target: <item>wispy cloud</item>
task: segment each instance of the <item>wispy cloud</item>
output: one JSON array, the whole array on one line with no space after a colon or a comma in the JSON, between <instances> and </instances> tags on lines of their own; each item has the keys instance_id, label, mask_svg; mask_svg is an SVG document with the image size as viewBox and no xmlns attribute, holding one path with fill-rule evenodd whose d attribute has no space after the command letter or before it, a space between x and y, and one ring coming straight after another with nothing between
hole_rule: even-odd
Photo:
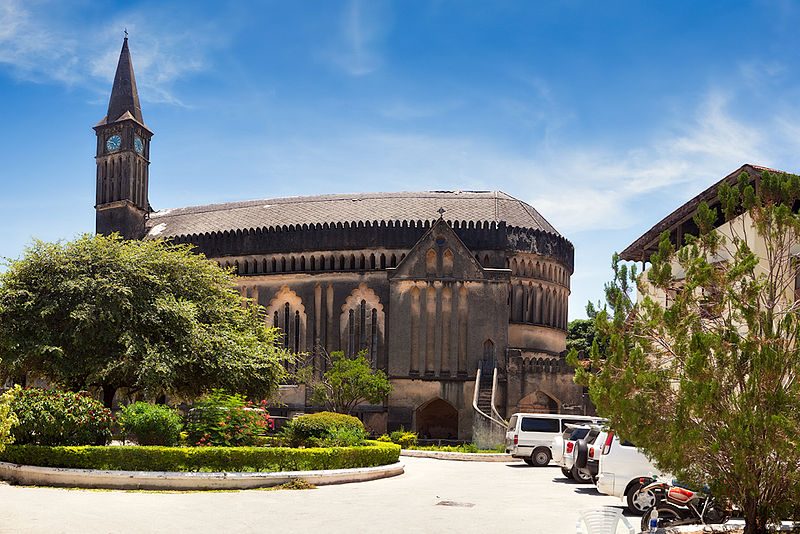
<instances>
[{"instance_id":1,"label":"wispy cloud","mask_svg":"<svg viewBox=\"0 0 800 534\"><path fill-rule=\"evenodd\" d=\"M91 22L79 22L77 16L68 22L61 15L58 5L46 1L23 2L19 0L3 0L0 4L0 69L4 65L14 77L22 81L38 83L58 83L70 86L81 85L106 93L117 63L123 27L131 31L131 46L135 51L134 63L142 100L179 104L181 100L171 91L174 82L192 73L208 69L206 52L213 44L212 35L219 39L217 31L205 31L201 24L191 32L174 27L168 19L134 11ZM76 5L75 10L80 12L81 6Z\"/></svg>"},{"instance_id":2,"label":"wispy cloud","mask_svg":"<svg viewBox=\"0 0 800 534\"><path fill-rule=\"evenodd\" d=\"M330 56L335 65L351 76L364 76L377 70L381 65L383 59L379 49L380 41L384 37L389 20L387 7L384 2L377 0L366 1L360 0L350 0L342 13L340 26L339 41L333 48Z\"/></svg>"},{"instance_id":3,"label":"wispy cloud","mask_svg":"<svg viewBox=\"0 0 800 534\"><path fill-rule=\"evenodd\" d=\"M377 131L340 132L336 139L293 141L263 140L259 146L246 148L249 154L260 153L270 177L304 176L308 194L323 192L347 192L380 189L494 189L501 183L508 193L532 204L562 233L644 228L743 163L772 165L797 149L797 142L783 139L798 127L778 117L762 117L758 124L751 124L732 115L729 110L729 95L711 90L695 107L684 115L679 127L663 127L633 148L621 150L599 143L588 145L560 138L527 154L495 144L491 140L442 135ZM298 194L295 184L284 194Z\"/></svg>"}]
</instances>

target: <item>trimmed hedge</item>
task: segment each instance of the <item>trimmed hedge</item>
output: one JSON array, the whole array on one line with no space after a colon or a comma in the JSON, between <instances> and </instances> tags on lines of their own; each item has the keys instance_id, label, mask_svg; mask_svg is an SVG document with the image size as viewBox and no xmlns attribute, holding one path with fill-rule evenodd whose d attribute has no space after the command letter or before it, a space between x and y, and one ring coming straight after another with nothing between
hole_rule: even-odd
<instances>
[{"instance_id":1,"label":"trimmed hedge","mask_svg":"<svg viewBox=\"0 0 800 534\"><path fill-rule=\"evenodd\" d=\"M360 420L353 416L332 412L325 411L317 413L303 415L296 418L291 422L291 429L293 436L303 439L306 438L325 438L335 430L344 429L363 430L364 427Z\"/></svg>"},{"instance_id":2,"label":"trimmed hedge","mask_svg":"<svg viewBox=\"0 0 800 534\"><path fill-rule=\"evenodd\" d=\"M277 447L167 447L145 446L136 447L64 446L9 445L0 455L0 461L18 464L49 467L136 471L221 472L251 472L302 471L370 467L395 463L399 460L400 446L370 441L368 446L300 449Z\"/></svg>"}]
</instances>

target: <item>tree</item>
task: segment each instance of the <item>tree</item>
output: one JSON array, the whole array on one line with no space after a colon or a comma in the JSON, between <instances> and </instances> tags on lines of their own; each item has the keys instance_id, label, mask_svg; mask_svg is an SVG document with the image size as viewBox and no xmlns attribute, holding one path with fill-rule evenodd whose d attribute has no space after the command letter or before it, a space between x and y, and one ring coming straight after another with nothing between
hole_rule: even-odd
<instances>
[{"instance_id":1,"label":"tree","mask_svg":"<svg viewBox=\"0 0 800 534\"><path fill-rule=\"evenodd\" d=\"M103 388L105 406L110 406L116 391L120 388L157 395L163 392L191 398L217 387L263 399L275 391L284 371L280 361L290 356L276 345L278 334L265 326L255 305L247 305L234 288L235 278L186 246L162 241L123 240L118 236L83 235L68 243L33 242L21 259L9 261L7 272L0 274L0 373L18 379L28 374L42 375L67 389Z\"/></svg>"},{"instance_id":2,"label":"tree","mask_svg":"<svg viewBox=\"0 0 800 534\"><path fill-rule=\"evenodd\" d=\"M14 388L7 391L0 395L0 453L4 450L6 445L13 443L14 439L12 428L19 423L18 419L11 407L14 396L20 392L19 386L15 386Z\"/></svg>"},{"instance_id":3,"label":"tree","mask_svg":"<svg viewBox=\"0 0 800 534\"><path fill-rule=\"evenodd\" d=\"M317 382L312 382L313 391L312 402L326 406L329 410L349 415L358 404L365 401L375 404L382 403L393 389L383 371L372 369L366 358L366 351L362 351L352 358L346 357L342 351L334 351L328 358L330 369L324 373L322 380Z\"/></svg>"},{"instance_id":4,"label":"tree","mask_svg":"<svg viewBox=\"0 0 800 534\"><path fill-rule=\"evenodd\" d=\"M746 518L746 534L766 532L767 523L800 515L800 322L796 283L800 270L794 254L800 246L800 217L793 209L800 199L800 178L764 172L757 194L744 173L735 186L721 185L719 195L725 222L718 226L718 213L701 203L694 218L700 234L676 251L665 231L646 277L613 259L614 280L605 287L609 310L599 312L595 323L599 334L609 344L605 352L593 347L590 367L577 366L576 380L587 385L599 413L609 418L613 427L652 456L662 469L699 488L708 483L717 496L741 507ZM631 299L634 283L640 295L637 303ZM570 363L579 365L575 353L570 354Z\"/></svg>"},{"instance_id":5,"label":"tree","mask_svg":"<svg viewBox=\"0 0 800 534\"><path fill-rule=\"evenodd\" d=\"M580 357L589 355L592 345L596 337L596 330L594 324L594 320L598 313L593 304L589 302L586 307L587 315L588 319L577 319L569 322L567 329L566 349L570 351L574 349Z\"/></svg>"}]
</instances>

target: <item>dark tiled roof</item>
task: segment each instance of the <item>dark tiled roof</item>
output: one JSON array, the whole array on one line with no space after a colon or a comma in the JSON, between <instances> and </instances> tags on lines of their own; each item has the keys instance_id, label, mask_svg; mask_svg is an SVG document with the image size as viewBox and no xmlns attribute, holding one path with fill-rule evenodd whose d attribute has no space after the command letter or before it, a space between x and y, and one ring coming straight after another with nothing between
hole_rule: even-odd
<instances>
[{"instance_id":1,"label":"dark tiled roof","mask_svg":"<svg viewBox=\"0 0 800 534\"><path fill-rule=\"evenodd\" d=\"M749 164L745 164L714 184L675 210L642 235L619 254L620 258L627 261L649 261L651 255L658 249L659 237L663 231L672 228L693 216L697 208L701 202L714 203L718 196L719 187L724 181L732 185L736 183L742 172L747 172L754 180L764 171L780 174L784 172L766 167Z\"/></svg>"},{"instance_id":2,"label":"dark tiled roof","mask_svg":"<svg viewBox=\"0 0 800 534\"><path fill-rule=\"evenodd\" d=\"M344 195L325 195L256 200L161 210L151 213L147 225L149 237L171 237L254 228L264 228L294 225L376 221L436 220L440 208L445 210L443 217L448 221L503 222L509 226L537 229L556 235L560 235L533 207L500 191L430 191L424 192L373 193Z\"/></svg>"}]
</instances>

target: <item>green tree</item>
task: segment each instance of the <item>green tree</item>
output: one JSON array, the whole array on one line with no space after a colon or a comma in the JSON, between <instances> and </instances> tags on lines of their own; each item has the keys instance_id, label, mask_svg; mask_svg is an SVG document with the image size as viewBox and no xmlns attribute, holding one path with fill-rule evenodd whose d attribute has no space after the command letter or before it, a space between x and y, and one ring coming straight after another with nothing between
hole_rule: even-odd
<instances>
[{"instance_id":1,"label":"green tree","mask_svg":"<svg viewBox=\"0 0 800 534\"><path fill-rule=\"evenodd\" d=\"M12 401L14 397L20 390L19 385L14 388L0 395L0 453L5 449L5 445L13 443L14 439L12 429L18 423L18 419L11 407Z\"/></svg>"},{"instance_id":2,"label":"green tree","mask_svg":"<svg viewBox=\"0 0 800 534\"><path fill-rule=\"evenodd\" d=\"M393 389L383 371L372 369L366 358L366 351L362 351L352 358L345 356L342 351L336 351L331 353L328 359L330 369L324 373L322 380L316 382L312 381L313 393L312 402L325 406L332 411L349 415L358 404L365 401L374 404L382 403Z\"/></svg>"},{"instance_id":3,"label":"green tree","mask_svg":"<svg viewBox=\"0 0 800 534\"><path fill-rule=\"evenodd\" d=\"M246 304L234 288L235 278L186 246L160 241L123 240L118 236L83 235L70 242L49 243L34 241L21 259L9 261L7 272L0 274L0 373L17 379L30 373L40 375L70 390L103 388L105 406L109 406L117 389L140 390L154 396L164 392L190 398L219 387L263 399L275 390L284 372L280 361L290 356L276 346L277 332L264 326L256 306Z\"/></svg>"},{"instance_id":4,"label":"green tree","mask_svg":"<svg viewBox=\"0 0 800 534\"><path fill-rule=\"evenodd\" d=\"M587 319L577 319L568 323L567 331L566 348L570 351L574 349L581 357L588 356L596 336L596 330L594 325L594 321L598 312L592 302L588 302L586 307Z\"/></svg>"},{"instance_id":5,"label":"green tree","mask_svg":"<svg viewBox=\"0 0 800 534\"><path fill-rule=\"evenodd\" d=\"M744 173L735 186L720 186L719 197L726 222L718 226L718 214L703 203L694 218L700 234L676 251L665 232L645 278L613 258L614 280L605 287L609 310L600 312L595 321L599 336L608 342L605 352L593 347L590 367L576 367L576 381L589 386L592 401L618 432L645 450L664 469L698 488L708 483L716 495L742 508L746 521L745 534L766 532L768 522L800 517L800 319L795 287L800 271L794 253L800 246L800 216L792 209L800 199L800 180L797 176L763 173L758 195ZM579 365L574 351L569 358L572 365ZM639 292L638 302L632 299L634 286Z\"/></svg>"}]
</instances>

